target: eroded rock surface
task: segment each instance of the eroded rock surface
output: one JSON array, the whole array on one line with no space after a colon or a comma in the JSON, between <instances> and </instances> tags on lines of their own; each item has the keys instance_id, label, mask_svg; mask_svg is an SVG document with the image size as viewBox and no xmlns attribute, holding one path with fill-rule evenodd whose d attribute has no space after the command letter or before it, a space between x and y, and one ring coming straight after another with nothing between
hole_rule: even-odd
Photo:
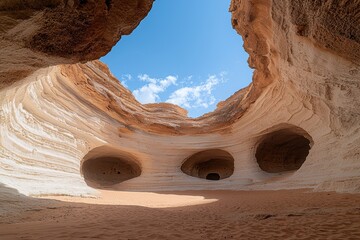
<instances>
[{"instance_id":1,"label":"eroded rock surface","mask_svg":"<svg viewBox=\"0 0 360 240\"><path fill-rule=\"evenodd\" d=\"M141 105L111 74L105 65L98 61L75 63L95 59L106 53L122 34L128 34L149 11L152 1L124 1L107 2L77 1L28 1L27 5L19 5L20 1L0 5L1 31L2 40L1 57L0 78L4 88L0 91L0 146L0 174L2 183L25 194L58 194L81 195L92 194L96 191L87 185L81 172L82 165L88 154L96 149L108 149L120 153L117 160L129 156L135 159L142 175L125 181L114 182L111 189L144 190L225 189L272 189L309 188L353 192L360 192L360 78L359 43L360 8L356 1L233 0L230 7L233 26L244 39L244 47L250 56L249 63L255 70L252 84L219 104L215 111L196 119L187 118L185 110L168 103ZM293 128L308 141L309 151L304 161L295 163L295 167L281 169L290 171L263 171L256 158L256 152L268 136L276 136ZM217 149L224 150L234 158L234 168L230 176L219 181L211 181L186 175L181 169L184 160L199 152ZM82 31L71 49L63 48L64 44L72 43L74 34L61 38L54 32L63 32L65 24L48 29L47 25L62 21L61 13L70 14L92 16L89 25L81 25ZM281 134L281 142L292 148L293 134ZM96 160L115 156L104 150L97 152ZM275 144L274 151L285 157L290 153ZM26 12L25 17L19 17L19 12ZM76 17L65 20L78 22ZM72 63L64 66L58 63ZM58 45L53 49L54 40Z\"/></svg>"},{"instance_id":2,"label":"eroded rock surface","mask_svg":"<svg viewBox=\"0 0 360 240\"><path fill-rule=\"evenodd\" d=\"M109 52L122 35L129 35L147 14L151 8L153 0L105 0L101 1L89 0L6 0L0 2L0 89L27 76L38 69L58 64L84 62L97 59Z\"/></svg>"}]
</instances>

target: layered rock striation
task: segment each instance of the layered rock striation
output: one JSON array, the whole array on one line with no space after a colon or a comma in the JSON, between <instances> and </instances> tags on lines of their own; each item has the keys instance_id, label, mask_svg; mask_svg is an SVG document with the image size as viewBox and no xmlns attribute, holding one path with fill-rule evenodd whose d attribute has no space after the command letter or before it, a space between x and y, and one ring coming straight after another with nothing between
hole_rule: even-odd
<instances>
[{"instance_id":1,"label":"layered rock striation","mask_svg":"<svg viewBox=\"0 0 360 240\"><path fill-rule=\"evenodd\" d=\"M250 54L249 65L255 69L252 84L219 104L215 111L195 119L188 118L184 109L166 103L142 105L112 75L107 67L99 61L86 61L98 58L108 52L122 34L129 34L147 14L153 1L60 1L53 1L13 1L0 4L1 34L0 89L0 182L26 195L52 194L93 195L97 188L121 190L247 189L279 189L308 188L352 192L360 192L360 170L360 8L356 1L233 0L230 7L233 27L243 36L245 50Z\"/></svg>"}]
</instances>

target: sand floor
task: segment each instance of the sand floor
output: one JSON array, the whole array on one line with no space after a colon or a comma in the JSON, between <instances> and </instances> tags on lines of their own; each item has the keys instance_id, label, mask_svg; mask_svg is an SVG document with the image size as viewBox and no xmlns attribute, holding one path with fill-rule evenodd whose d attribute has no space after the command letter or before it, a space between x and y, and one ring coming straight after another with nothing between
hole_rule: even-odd
<instances>
[{"instance_id":1,"label":"sand floor","mask_svg":"<svg viewBox=\"0 0 360 240\"><path fill-rule=\"evenodd\" d=\"M199 191L160 193L112 192L104 191L99 199L63 197L50 197L53 199L30 200L38 203L30 204L21 201L22 208L16 208L12 205L2 203L2 207L13 207L14 211L9 211L0 218L0 239L145 239L276 239L360 239L360 195L329 193L313 193L309 190L284 190L280 191Z\"/></svg>"}]
</instances>

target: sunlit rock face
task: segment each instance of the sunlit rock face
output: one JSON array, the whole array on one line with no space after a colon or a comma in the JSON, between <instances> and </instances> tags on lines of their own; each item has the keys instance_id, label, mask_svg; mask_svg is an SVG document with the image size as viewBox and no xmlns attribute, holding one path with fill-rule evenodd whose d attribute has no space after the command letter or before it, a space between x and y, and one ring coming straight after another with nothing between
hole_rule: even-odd
<instances>
[{"instance_id":1,"label":"sunlit rock face","mask_svg":"<svg viewBox=\"0 0 360 240\"><path fill-rule=\"evenodd\" d=\"M240 90L219 105L215 111L196 119L188 119L184 110L169 103L142 105L111 74L107 67L98 61L76 63L95 59L108 52L122 34L130 33L151 8L152 1L90 1L30 1L26 8L15 1L0 3L1 31L0 67L2 88L0 92L0 182L27 195L48 194L92 195L98 187L119 190L252 189L276 189L309 188L353 192L360 192L360 60L359 6L348 1L279 1L233 0L230 7L233 26L244 39L244 47L250 56L249 63L255 70L252 84L247 88ZM62 47L75 40L61 33L75 31L62 18L63 14L91 15L89 25L81 25L82 31L71 49ZM195 177L182 168L188 159L194 159L189 169L200 169ZM208 150L214 155L199 160L193 156ZM47 23L57 26L49 29Z\"/></svg>"}]
</instances>

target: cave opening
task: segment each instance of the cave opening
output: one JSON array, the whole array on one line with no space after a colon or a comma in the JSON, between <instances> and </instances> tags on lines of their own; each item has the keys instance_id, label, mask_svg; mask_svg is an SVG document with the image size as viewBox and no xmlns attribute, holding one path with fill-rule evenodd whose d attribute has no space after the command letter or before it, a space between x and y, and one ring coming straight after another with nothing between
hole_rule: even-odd
<instances>
[{"instance_id":1,"label":"cave opening","mask_svg":"<svg viewBox=\"0 0 360 240\"><path fill-rule=\"evenodd\" d=\"M220 180L220 175L217 173L209 173L208 175L207 173L206 179L208 180L212 180L217 181L215 180Z\"/></svg>"},{"instance_id":2,"label":"cave opening","mask_svg":"<svg viewBox=\"0 0 360 240\"><path fill-rule=\"evenodd\" d=\"M121 151L112 148L106 147L100 147L89 152L83 159L81 166L81 172L83 176L86 183L90 186L96 188L110 188L115 185L119 184L123 182L137 177L141 175L141 167L138 163L136 159L132 156Z\"/></svg>"},{"instance_id":3,"label":"cave opening","mask_svg":"<svg viewBox=\"0 0 360 240\"><path fill-rule=\"evenodd\" d=\"M181 167L182 172L190 176L204 179L216 181L224 179L229 177L233 174L234 170L234 159L231 154L223 150L217 149L210 149L212 150L207 150L196 153L187 158L184 162Z\"/></svg>"},{"instance_id":4,"label":"cave opening","mask_svg":"<svg viewBox=\"0 0 360 240\"><path fill-rule=\"evenodd\" d=\"M258 145L255 156L258 164L261 169L266 172L271 173L277 173L294 171L298 170L302 166L306 159L309 153L311 146L312 141L310 136L302 129L294 126L294 127L287 128L268 133L262 139Z\"/></svg>"},{"instance_id":5,"label":"cave opening","mask_svg":"<svg viewBox=\"0 0 360 240\"><path fill-rule=\"evenodd\" d=\"M90 186L101 187L108 187L113 185L118 184L127 180L140 176L141 172L140 167L136 163L122 158L112 157L100 157L86 160L82 165L82 172L85 180Z\"/></svg>"}]
</instances>

